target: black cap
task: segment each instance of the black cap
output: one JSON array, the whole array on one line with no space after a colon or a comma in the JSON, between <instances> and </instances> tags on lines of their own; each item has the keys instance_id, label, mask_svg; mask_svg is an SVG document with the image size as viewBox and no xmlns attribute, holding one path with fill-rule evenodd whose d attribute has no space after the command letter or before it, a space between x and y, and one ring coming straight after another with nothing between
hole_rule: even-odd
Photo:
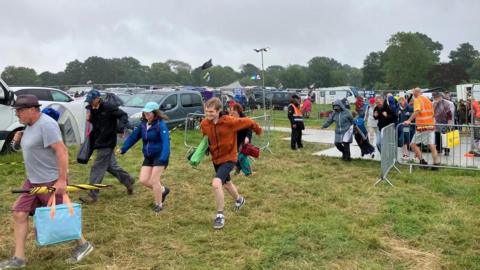
<instances>
[{"instance_id":1,"label":"black cap","mask_svg":"<svg viewBox=\"0 0 480 270\"><path fill-rule=\"evenodd\" d=\"M35 107L39 107L41 106L38 101L38 99L36 96L32 95L19 95L15 101L14 105L13 106L14 109L28 108Z\"/></svg>"}]
</instances>

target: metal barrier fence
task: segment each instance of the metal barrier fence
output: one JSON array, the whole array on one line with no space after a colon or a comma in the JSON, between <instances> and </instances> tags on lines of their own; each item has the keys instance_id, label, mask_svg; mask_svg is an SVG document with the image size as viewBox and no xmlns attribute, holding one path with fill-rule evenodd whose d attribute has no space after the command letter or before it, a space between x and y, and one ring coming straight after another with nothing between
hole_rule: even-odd
<instances>
[{"instance_id":1,"label":"metal barrier fence","mask_svg":"<svg viewBox=\"0 0 480 270\"><path fill-rule=\"evenodd\" d=\"M416 126L413 124L409 126L397 125L396 134L398 144L395 147L399 152L397 160L399 164L410 166L410 173L414 165L427 169L450 168L459 169L480 170L480 126L462 125L436 124L434 131L417 131ZM416 143L418 151L415 153L415 149L411 149L410 143ZM420 159L424 159L427 163L420 162Z\"/></svg>"},{"instance_id":2,"label":"metal barrier fence","mask_svg":"<svg viewBox=\"0 0 480 270\"><path fill-rule=\"evenodd\" d=\"M184 129L184 143L185 147L187 147L189 151L196 148L202 139L202 135L200 131L200 124L205 115L197 113L190 113L185 120ZM271 116L266 114L261 116L251 117L251 119L255 121L262 127L263 131L262 135L258 136L254 133L252 137L252 143L261 149L271 152L270 145L270 136L271 128L270 124Z\"/></svg>"},{"instance_id":3,"label":"metal barrier fence","mask_svg":"<svg viewBox=\"0 0 480 270\"><path fill-rule=\"evenodd\" d=\"M389 180L387 176L391 169L394 168L400 173L399 168L395 167L395 163L397 159L397 142L396 129L394 124L391 124L381 129L381 170L379 179L373 184L376 185L382 181L386 181L389 185L394 186Z\"/></svg>"}]
</instances>

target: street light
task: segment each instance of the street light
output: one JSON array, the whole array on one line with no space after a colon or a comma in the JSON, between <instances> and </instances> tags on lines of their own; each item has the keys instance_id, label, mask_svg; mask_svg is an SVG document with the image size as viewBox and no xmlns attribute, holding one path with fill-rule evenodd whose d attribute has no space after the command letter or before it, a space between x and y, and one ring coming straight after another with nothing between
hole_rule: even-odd
<instances>
[{"instance_id":1,"label":"street light","mask_svg":"<svg viewBox=\"0 0 480 270\"><path fill-rule=\"evenodd\" d=\"M263 102L264 114L266 113L265 98L265 84L264 67L264 60L263 53L268 51L271 48L267 47L263 47L265 48L253 49L253 50L258 53L261 53L262 74L262 84L263 98Z\"/></svg>"}]
</instances>

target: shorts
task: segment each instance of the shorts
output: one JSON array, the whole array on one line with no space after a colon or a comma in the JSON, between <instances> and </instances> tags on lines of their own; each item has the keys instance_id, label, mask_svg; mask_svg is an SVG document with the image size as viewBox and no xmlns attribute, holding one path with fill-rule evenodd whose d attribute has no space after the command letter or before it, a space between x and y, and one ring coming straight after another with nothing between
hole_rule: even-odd
<instances>
[{"instance_id":1,"label":"shorts","mask_svg":"<svg viewBox=\"0 0 480 270\"><path fill-rule=\"evenodd\" d=\"M230 175L231 170L234 168L235 164L235 162L231 161L227 161L227 162L219 164L218 165L214 164L215 172L216 170L216 176L214 177L221 179L222 183L222 184L226 184L227 182L231 180Z\"/></svg>"},{"instance_id":2,"label":"shorts","mask_svg":"<svg viewBox=\"0 0 480 270\"><path fill-rule=\"evenodd\" d=\"M154 157L144 157L144 162L143 160L142 166L154 167L157 166L164 166L165 168L165 170L168 166L168 161L169 160L165 161L160 160L158 156Z\"/></svg>"},{"instance_id":3,"label":"shorts","mask_svg":"<svg viewBox=\"0 0 480 270\"><path fill-rule=\"evenodd\" d=\"M413 137L412 142L412 143L416 144L433 145L435 144L434 139L434 131L416 131Z\"/></svg>"},{"instance_id":4,"label":"shorts","mask_svg":"<svg viewBox=\"0 0 480 270\"><path fill-rule=\"evenodd\" d=\"M12 208L12 211L24 212L28 212L32 217L35 212L35 209L39 207L43 207L47 206L48 201L50 198L52 193L38 194L34 194L22 193L17 199ZM46 183L38 184L33 184L27 179L24 183L22 187L24 189L29 189L35 187L46 186L50 187L54 185L56 181ZM63 196L60 194L56 194L56 204L63 204Z\"/></svg>"}]
</instances>

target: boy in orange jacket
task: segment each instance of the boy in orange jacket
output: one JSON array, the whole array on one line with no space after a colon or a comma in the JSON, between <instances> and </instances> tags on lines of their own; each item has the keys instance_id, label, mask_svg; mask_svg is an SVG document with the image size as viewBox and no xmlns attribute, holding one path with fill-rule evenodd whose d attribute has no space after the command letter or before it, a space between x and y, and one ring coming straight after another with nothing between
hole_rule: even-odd
<instances>
[{"instance_id":1,"label":"boy in orange jacket","mask_svg":"<svg viewBox=\"0 0 480 270\"><path fill-rule=\"evenodd\" d=\"M220 115L222 108L222 104L219 98L212 98L205 103L205 112L206 118L202 120L200 127L203 134L209 137L209 149L215 170L216 174L212 181L212 186L215 197L217 212L213 227L216 229L220 229L224 227L225 220L224 215L224 193L222 188L222 184L225 188L235 200L235 210L242 208L245 203L245 199L239 193L235 185L231 182L230 173L234 167L237 160L237 131L242 129L251 128L259 136L262 132L261 127L254 121L248 118L237 118L227 115Z\"/></svg>"}]
</instances>

